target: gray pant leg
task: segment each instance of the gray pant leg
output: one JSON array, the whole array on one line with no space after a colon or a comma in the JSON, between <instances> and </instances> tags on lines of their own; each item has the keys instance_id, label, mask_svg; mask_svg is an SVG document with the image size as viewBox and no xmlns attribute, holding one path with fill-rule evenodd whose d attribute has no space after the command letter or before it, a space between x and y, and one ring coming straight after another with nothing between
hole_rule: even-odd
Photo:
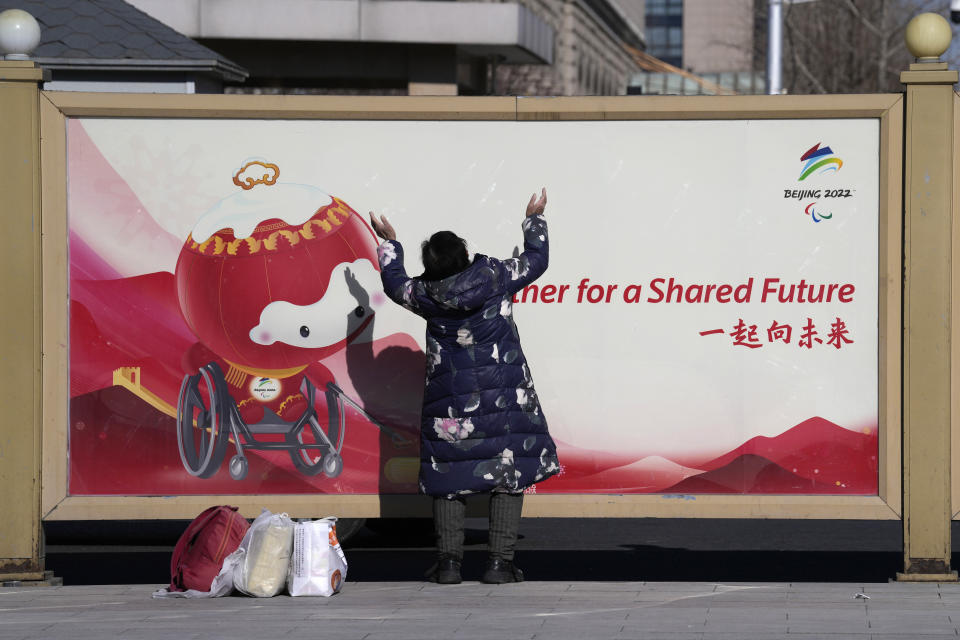
<instances>
[{"instance_id":1,"label":"gray pant leg","mask_svg":"<svg viewBox=\"0 0 960 640\"><path fill-rule=\"evenodd\" d=\"M501 492L493 492L490 497L489 538L490 555L506 560L513 561L522 511L523 494L513 494Z\"/></svg>"},{"instance_id":2,"label":"gray pant leg","mask_svg":"<svg viewBox=\"0 0 960 640\"><path fill-rule=\"evenodd\" d=\"M461 561L463 554L465 507L465 500L461 497L452 498L442 497L434 497L433 502L433 511L437 550L439 554L448 554Z\"/></svg>"}]
</instances>

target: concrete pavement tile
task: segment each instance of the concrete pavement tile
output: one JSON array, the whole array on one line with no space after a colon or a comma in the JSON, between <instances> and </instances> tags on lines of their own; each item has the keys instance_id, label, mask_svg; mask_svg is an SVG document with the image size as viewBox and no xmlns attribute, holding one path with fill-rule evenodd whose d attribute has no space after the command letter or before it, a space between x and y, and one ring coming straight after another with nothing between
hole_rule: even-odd
<instances>
[{"instance_id":1,"label":"concrete pavement tile","mask_svg":"<svg viewBox=\"0 0 960 640\"><path fill-rule=\"evenodd\" d=\"M873 626L868 629L872 635L879 637L885 637L891 635L939 636L944 637L957 637L957 632L955 628L944 629L933 627L920 627L913 629L904 628L903 626L893 626L889 627L879 626Z\"/></svg>"},{"instance_id":2,"label":"concrete pavement tile","mask_svg":"<svg viewBox=\"0 0 960 640\"><path fill-rule=\"evenodd\" d=\"M611 638L615 640L701 640L707 636L701 633L690 633L650 632L644 632L640 634L627 630Z\"/></svg>"},{"instance_id":3,"label":"concrete pavement tile","mask_svg":"<svg viewBox=\"0 0 960 640\"><path fill-rule=\"evenodd\" d=\"M672 590L668 591L650 590L641 591L635 594L635 598L639 601L659 600L665 602L680 602L699 599L710 599L721 595L709 588L703 588L699 590L690 590L684 591Z\"/></svg>"},{"instance_id":4,"label":"concrete pavement tile","mask_svg":"<svg viewBox=\"0 0 960 640\"><path fill-rule=\"evenodd\" d=\"M868 619L868 626L875 633L905 633L928 634L958 634L958 625L945 617L933 617L887 616L882 617L874 616Z\"/></svg>"},{"instance_id":5,"label":"concrete pavement tile","mask_svg":"<svg viewBox=\"0 0 960 640\"><path fill-rule=\"evenodd\" d=\"M598 595L594 592L574 593L571 592L562 596L554 598L554 601L561 605L582 603L591 605L591 606L603 603L608 606L612 603L627 604L637 601L639 594L632 592L607 592L602 595Z\"/></svg>"},{"instance_id":6,"label":"concrete pavement tile","mask_svg":"<svg viewBox=\"0 0 960 640\"><path fill-rule=\"evenodd\" d=\"M658 621L647 624L627 624L623 626L618 635L628 635L645 637L649 634L685 634L704 633L707 629L701 624L678 624L667 621Z\"/></svg>"},{"instance_id":7,"label":"concrete pavement tile","mask_svg":"<svg viewBox=\"0 0 960 640\"><path fill-rule=\"evenodd\" d=\"M532 635L543 630L544 626L540 620L511 620L509 621L501 621L497 624L492 624L488 621L469 623L456 627L455 632L459 635L484 635L488 638L508 638L518 635Z\"/></svg>"},{"instance_id":8,"label":"concrete pavement tile","mask_svg":"<svg viewBox=\"0 0 960 640\"><path fill-rule=\"evenodd\" d=\"M822 637L839 633L851 635L869 636L872 632L865 624L849 623L827 621L820 623L811 622L795 623L791 621L787 626L787 634L809 634Z\"/></svg>"},{"instance_id":9,"label":"concrete pavement tile","mask_svg":"<svg viewBox=\"0 0 960 640\"><path fill-rule=\"evenodd\" d=\"M799 608L795 607L784 608L784 610L790 622L822 621L826 620L835 621L857 621L865 624L867 619L866 610L863 606L851 606L850 608L820 607Z\"/></svg>"},{"instance_id":10,"label":"concrete pavement tile","mask_svg":"<svg viewBox=\"0 0 960 640\"><path fill-rule=\"evenodd\" d=\"M638 603L659 603L663 605L674 603L679 607L687 605L696 606L705 602L696 597L703 594L692 593L666 592L641 592L634 595L634 601Z\"/></svg>"},{"instance_id":11,"label":"concrete pavement tile","mask_svg":"<svg viewBox=\"0 0 960 640\"><path fill-rule=\"evenodd\" d=\"M668 631L699 632L706 629L706 622L705 618L691 618L679 619L672 617L651 616L653 617L636 617L623 621L623 627L629 629L645 629L653 631Z\"/></svg>"},{"instance_id":12,"label":"concrete pavement tile","mask_svg":"<svg viewBox=\"0 0 960 640\"><path fill-rule=\"evenodd\" d=\"M680 609L676 608L666 608L661 606L651 605L639 606L630 611L627 616L628 620L657 618L664 619L687 620L697 620L704 621L710 608L704 604L702 607L689 607Z\"/></svg>"},{"instance_id":13,"label":"concrete pavement tile","mask_svg":"<svg viewBox=\"0 0 960 640\"><path fill-rule=\"evenodd\" d=\"M706 631L705 619L691 619L679 620L674 618L653 617L649 618L633 618L623 622L622 629L625 631L644 632L677 633L697 633Z\"/></svg>"},{"instance_id":14,"label":"concrete pavement tile","mask_svg":"<svg viewBox=\"0 0 960 640\"><path fill-rule=\"evenodd\" d=\"M717 597L713 597L705 600L704 604L709 605L710 608L720 610L726 609L735 610L740 609L785 611L787 607L787 602L783 596L775 596L770 593L770 597L735 598ZM666 606L672 607L677 606L684 606L684 602L668 603Z\"/></svg>"},{"instance_id":15,"label":"concrete pavement tile","mask_svg":"<svg viewBox=\"0 0 960 640\"><path fill-rule=\"evenodd\" d=\"M0 638L17 638L29 635L35 635L40 634L53 625L40 623L28 623L9 621L0 621Z\"/></svg>"},{"instance_id":16,"label":"concrete pavement tile","mask_svg":"<svg viewBox=\"0 0 960 640\"><path fill-rule=\"evenodd\" d=\"M124 603L130 600L114 595L88 594L77 594L75 595L51 595L42 597L32 598L28 600L24 599L18 600L18 606L42 606L47 605L51 606L67 604L79 605L100 604L108 602ZM0 599L0 607L9 607L10 599Z\"/></svg>"},{"instance_id":17,"label":"concrete pavement tile","mask_svg":"<svg viewBox=\"0 0 960 640\"><path fill-rule=\"evenodd\" d=\"M779 589L770 588L766 588L762 586L727 586L723 589L718 589L715 594L716 598L735 600L764 599L776 599L785 600L787 597L787 591Z\"/></svg>"},{"instance_id":18,"label":"concrete pavement tile","mask_svg":"<svg viewBox=\"0 0 960 640\"><path fill-rule=\"evenodd\" d=\"M610 632L618 632L627 622L623 619L608 619L588 618L565 616L557 617L545 618L542 623L541 628L542 631L578 628L590 633L583 637L590 637L595 634Z\"/></svg>"},{"instance_id":19,"label":"concrete pavement tile","mask_svg":"<svg viewBox=\"0 0 960 640\"><path fill-rule=\"evenodd\" d=\"M840 583L833 584L829 583L805 583L800 585L791 585L785 592L791 595L799 595L815 593L848 594L852 594L858 592L863 592L866 586L860 584Z\"/></svg>"},{"instance_id":20,"label":"concrete pavement tile","mask_svg":"<svg viewBox=\"0 0 960 640\"><path fill-rule=\"evenodd\" d=\"M454 629L431 629L425 628L418 630L401 629L378 631L368 635L362 640L424 640L430 638L448 638L453 637ZM532 638L532 635L518 637L517 640L522 640L522 638Z\"/></svg>"},{"instance_id":21,"label":"concrete pavement tile","mask_svg":"<svg viewBox=\"0 0 960 640\"><path fill-rule=\"evenodd\" d=\"M711 608L706 615L706 623L708 628L717 625L742 624L752 625L779 626L787 627L788 619L784 611L765 609L761 610L751 609L719 609Z\"/></svg>"},{"instance_id":22,"label":"concrete pavement tile","mask_svg":"<svg viewBox=\"0 0 960 640\"><path fill-rule=\"evenodd\" d=\"M532 639L537 635L537 631L519 630L505 630L504 635L498 635L482 630L465 630L461 629L456 631L449 637L466 640L491 640L491 637L496 637L524 639Z\"/></svg>"},{"instance_id":23,"label":"concrete pavement tile","mask_svg":"<svg viewBox=\"0 0 960 640\"><path fill-rule=\"evenodd\" d=\"M723 586L718 583L708 582L644 582L640 590L644 591L673 592L688 592L692 591L699 592L712 592Z\"/></svg>"},{"instance_id":24,"label":"concrete pavement tile","mask_svg":"<svg viewBox=\"0 0 960 640\"><path fill-rule=\"evenodd\" d=\"M925 611L901 610L871 607L867 609L868 619L879 621L885 620L915 623L926 621L935 621L955 624L958 620L957 612L948 609L944 607L939 606Z\"/></svg>"},{"instance_id":25,"label":"concrete pavement tile","mask_svg":"<svg viewBox=\"0 0 960 640\"><path fill-rule=\"evenodd\" d=\"M513 591L525 593L553 593L560 594L571 590L574 583L564 582L534 581L526 581L519 583L508 583L501 585L484 585L481 583L476 583L480 586L495 591ZM633 584L631 583L619 583L622 584Z\"/></svg>"},{"instance_id":26,"label":"concrete pavement tile","mask_svg":"<svg viewBox=\"0 0 960 640\"><path fill-rule=\"evenodd\" d=\"M788 633L788 627L785 621L777 621L762 622L746 621L742 620L738 621L731 620L729 621L709 622L704 628L705 631L711 633L738 633L765 634L769 635L784 634Z\"/></svg>"},{"instance_id":27,"label":"concrete pavement tile","mask_svg":"<svg viewBox=\"0 0 960 640\"><path fill-rule=\"evenodd\" d=\"M723 606L722 602L718 602L717 598L712 594L691 594L685 595L673 594L668 597L661 600L659 606L669 610L691 608L707 608L717 606ZM740 602L737 606L759 606L754 603ZM777 608L783 608L783 603L778 601L773 605ZM638 602L647 602L638 598Z\"/></svg>"},{"instance_id":28,"label":"concrete pavement tile","mask_svg":"<svg viewBox=\"0 0 960 640\"><path fill-rule=\"evenodd\" d=\"M622 621L627 619L628 615L637 610L634 606L616 606L616 603L610 603L606 606L598 607L575 607L559 606L550 611L536 612L529 612L530 617L546 620L576 619L602 622L611 621Z\"/></svg>"},{"instance_id":29,"label":"concrete pavement tile","mask_svg":"<svg viewBox=\"0 0 960 640\"><path fill-rule=\"evenodd\" d=\"M702 640L870 640L870 635L842 633L808 633L791 631L790 633L782 632L777 633L729 632L705 633Z\"/></svg>"},{"instance_id":30,"label":"concrete pavement tile","mask_svg":"<svg viewBox=\"0 0 960 640\"><path fill-rule=\"evenodd\" d=\"M205 640L208 638L224 638L231 637L228 631L213 628L205 630L177 630L173 631L178 639L182 638L190 640ZM157 640L158 638L169 637L164 629L160 628L153 629L128 629L116 637L125 640ZM239 636L233 635L234 640ZM68 639L71 636L63 636Z\"/></svg>"},{"instance_id":31,"label":"concrete pavement tile","mask_svg":"<svg viewBox=\"0 0 960 640\"><path fill-rule=\"evenodd\" d=\"M93 640L98 639L103 640L107 638L125 638L128 631L132 631L132 629L112 627L108 629L104 628L95 629L83 628L56 627L56 628L43 631L41 634L32 634L38 637L57 639L82 640ZM197 632L193 631L190 636L194 636Z\"/></svg>"},{"instance_id":32,"label":"concrete pavement tile","mask_svg":"<svg viewBox=\"0 0 960 640\"><path fill-rule=\"evenodd\" d=\"M890 609L917 610L934 610L938 608L948 608L949 604L936 596L932 596L924 598L901 598L886 596L871 596L869 600L860 600L864 605L877 610Z\"/></svg>"},{"instance_id":33,"label":"concrete pavement tile","mask_svg":"<svg viewBox=\"0 0 960 640\"><path fill-rule=\"evenodd\" d=\"M282 637L284 640L324 638L322 640L362 640L370 634L382 632L382 628L371 628L362 626L336 627L332 627L326 626L320 627L313 625L311 626L299 626L295 628Z\"/></svg>"},{"instance_id":34,"label":"concrete pavement tile","mask_svg":"<svg viewBox=\"0 0 960 640\"><path fill-rule=\"evenodd\" d=\"M892 593L897 593L906 595L927 592L937 592L946 587L948 588L956 586L943 583L911 582L897 582L893 581L886 583L871 583L863 585L866 589L881 591L882 590Z\"/></svg>"},{"instance_id":35,"label":"concrete pavement tile","mask_svg":"<svg viewBox=\"0 0 960 640\"><path fill-rule=\"evenodd\" d=\"M819 592L791 593L786 596L785 601L788 605L807 606L820 606L824 605L833 606L844 606L850 604L860 604L862 607L867 600L856 598L856 591L848 591L846 592Z\"/></svg>"},{"instance_id":36,"label":"concrete pavement tile","mask_svg":"<svg viewBox=\"0 0 960 640\"><path fill-rule=\"evenodd\" d=\"M631 600L601 599L575 599L571 600L539 601L535 602L518 601L506 606L506 610L515 610L521 612L529 612L544 613L562 611L567 612L582 611L627 611L638 605Z\"/></svg>"},{"instance_id":37,"label":"concrete pavement tile","mask_svg":"<svg viewBox=\"0 0 960 640\"><path fill-rule=\"evenodd\" d=\"M500 585L487 585L480 583L476 583L471 586L477 590L484 592L490 595L509 595L513 596L522 595L539 596L543 597L553 595L560 595L570 591L570 585L566 583L532 582L523 582L521 583L511 583Z\"/></svg>"},{"instance_id":38,"label":"concrete pavement tile","mask_svg":"<svg viewBox=\"0 0 960 640\"><path fill-rule=\"evenodd\" d=\"M566 583L567 587L566 591L583 592L636 592L646 588L646 583L640 582L582 582L580 583Z\"/></svg>"},{"instance_id":39,"label":"concrete pavement tile","mask_svg":"<svg viewBox=\"0 0 960 640\"><path fill-rule=\"evenodd\" d=\"M940 595L934 592L930 592L925 594L894 594L890 593L884 594L865 594L871 597L867 602L872 605L877 605L883 603L896 603L913 606L921 606L924 604L940 604L944 602Z\"/></svg>"},{"instance_id":40,"label":"concrete pavement tile","mask_svg":"<svg viewBox=\"0 0 960 640\"><path fill-rule=\"evenodd\" d=\"M948 638L957 638L952 634L926 634L920 633L914 634L901 632L888 634L875 632L871 634L871 640L928 640Z\"/></svg>"},{"instance_id":41,"label":"concrete pavement tile","mask_svg":"<svg viewBox=\"0 0 960 640\"><path fill-rule=\"evenodd\" d=\"M563 595L559 594L525 594L521 592L499 592L497 593L480 596L465 601L474 601L474 602L487 600L495 603L499 606L511 602L517 602L532 603L540 605L547 603L555 603L561 601Z\"/></svg>"},{"instance_id":42,"label":"concrete pavement tile","mask_svg":"<svg viewBox=\"0 0 960 640\"><path fill-rule=\"evenodd\" d=\"M787 584L787 590L792 593L815 592L827 590L838 590L845 591L851 589L859 589L864 585L856 583L833 583L811 582L794 582Z\"/></svg>"}]
</instances>

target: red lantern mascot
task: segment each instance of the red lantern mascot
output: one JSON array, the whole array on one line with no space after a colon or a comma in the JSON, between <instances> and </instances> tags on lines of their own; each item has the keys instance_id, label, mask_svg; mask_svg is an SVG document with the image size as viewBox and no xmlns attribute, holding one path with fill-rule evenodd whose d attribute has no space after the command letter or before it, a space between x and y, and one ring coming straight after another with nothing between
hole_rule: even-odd
<instances>
[{"instance_id":1,"label":"red lantern mascot","mask_svg":"<svg viewBox=\"0 0 960 640\"><path fill-rule=\"evenodd\" d=\"M246 476L248 464L242 449L287 450L296 468L308 475L338 476L343 466L341 454L345 427L343 402L349 403L380 428L390 432L341 391L329 371L317 361L343 349L368 327L373 317L368 291L379 291L375 238L362 217L344 202L312 186L278 182L279 168L263 161L247 162L233 178L240 191L218 203L199 220L180 251L175 276L179 302L184 319L199 340L183 358L188 372L182 383L177 406L177 437L182 462L189 474L206 479L218 472L232 438L236 451L229 464L230 475L238 481ZM314 405L318 385L325 394L328 418L325 432Z\"/></svg>"}]
</instances>

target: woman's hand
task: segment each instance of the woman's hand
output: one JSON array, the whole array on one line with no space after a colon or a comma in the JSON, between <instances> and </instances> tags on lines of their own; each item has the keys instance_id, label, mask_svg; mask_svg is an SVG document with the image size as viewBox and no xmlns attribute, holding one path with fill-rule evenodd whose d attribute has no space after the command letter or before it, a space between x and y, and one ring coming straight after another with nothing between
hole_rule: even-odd
<instances>
[{"instance_id":1,"label":"woman's hand","mask_svg":"<svg viewBox=\"0 0 960 640\"><path fill-rule=\"evenodd\" d=\"M381 238L385 240L396 240L396 232L385 216L381 215L379 222L374 213L369 212L371 224L376 234Z\"/></svg>"},{"instance_id":2,"label":"woman's hand","mask_svg":"<svg viewBox=\"0 0 960 640\"><path fill-rule=\"evenodd\" d=\"M547 197L545 188L543 188L540 198L538 200L535 192L531 197L526 209L526 218L535 215L543 214L544 212L547 201Z\"/></svg>"}]
</instances>

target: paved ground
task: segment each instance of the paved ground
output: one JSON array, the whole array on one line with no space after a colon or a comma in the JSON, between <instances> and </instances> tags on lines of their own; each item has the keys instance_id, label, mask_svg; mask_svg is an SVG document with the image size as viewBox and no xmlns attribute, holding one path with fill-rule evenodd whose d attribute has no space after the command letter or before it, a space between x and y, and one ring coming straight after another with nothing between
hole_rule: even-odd
<instances>
[{"instance_id":1,"label":"paved ground","mask_svg":"<svg viewBox=\"0 0 960 640\"><path fill-rule=\"evenodd\" d=\"M176 639L207 638L406 640L461 638L492 639L663 639L876 638L954 638L960 635L960 584L830 583L590 582L531 582L490 587L473 581L448 587L417 582L347 582L342 593L331 598L291 598L283 596L267 599L233 597L211 600L151 600L152 585L0 588L0 638L28 638L84 640L88 638ZM856 593L868 594L869 599L857 598Z\"/></svg>"},{"instance_id":2,"label":"paved ground","mask_svg":"<svg viewBox=\"0 0 960 640\"><path fill-rule=\"evenodd\" d=\"M171 546L186 523L78 523L48 527L47 565L69 585L61 588L0 588L0 639L199 638L422 640L454 638L501 639L717 639L744 640L776 638L927 638L960 636L960 585L887 583L902 566L901 524L896 522L806 521L524 519L517 558L532 582L494 587L476 583L486 556L486 522L472 517L467 522L464 575L471 581L455 586L428 585L419 579L434 557L429 522L399 521L373 523L345 545L351 572L343 593L329 599L280 597L264 600L234 597L210 601L153 600L149 594L168 578Z\"/></svg>"}]
</instances>

